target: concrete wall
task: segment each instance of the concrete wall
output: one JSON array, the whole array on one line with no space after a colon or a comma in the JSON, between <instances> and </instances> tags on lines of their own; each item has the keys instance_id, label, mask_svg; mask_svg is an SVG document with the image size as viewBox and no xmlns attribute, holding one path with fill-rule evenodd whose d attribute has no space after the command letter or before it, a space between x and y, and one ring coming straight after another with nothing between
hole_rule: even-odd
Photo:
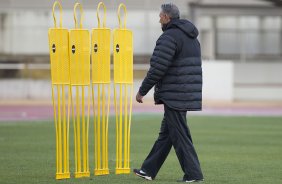
<instances>
[{"instance_id":1,"label":"concrete wall","mask_svg":"<svg viewBox=\"0 0 282 184\"><path fill-rule=\"evenodd\" d=\"M249 100L261 101L266 100L282 101L282 72L280 71L282 68L282 64L276 63L234 63L231 61L205 61L203 64L203 99L205 100L220 101ZM47 80L17 79L0 79L0 84L1 88L0 93L0 100L10 100L33 99L51 99L51 82ZM143 79L135 79L134 84L134 95L137 92ZM153 98L153 90L151 90L146 97ZM149 66L147 65L138 69L146 71Z\"/></svg>"},{"instance_id":2,"label":"concrete wall","mask_svg":"<svg viewBox=\"0 0 282 184\"><path fill-rule=\"evenodd\" d=\"M42 99L46 100L47 99L51 99L51 82L47 80L42 80L22 79L2 79L0 82L1 89L0 92L0 99L5 100L12 100L33 99Z\"/></svg>"},{"instance_id":3,"label":"concrete wall","mask_svg":"<svg viewBox=\"0 0 282 184\"><path fill-rule=\"evenodd\" d=\"M233 83L233 79L234 73L233 75L234 69L233 71L234 66L232 61L223 61L217 62L213 61L209 61L207 62L203 62L203 99L208 100L209 100L233 101L233 90L234 92Z\"/></svg>"},{"instance_id":4,"label":"concrete wall","mask_svg":"<svg viewBox=\"0 0 282 184\"><path fill-rule=\"evenodd\" d=\"M277 63L265 62L263 63L238 63L234 65L234 100L282 100L282 63Z\"/></svg>"}]
</instances>

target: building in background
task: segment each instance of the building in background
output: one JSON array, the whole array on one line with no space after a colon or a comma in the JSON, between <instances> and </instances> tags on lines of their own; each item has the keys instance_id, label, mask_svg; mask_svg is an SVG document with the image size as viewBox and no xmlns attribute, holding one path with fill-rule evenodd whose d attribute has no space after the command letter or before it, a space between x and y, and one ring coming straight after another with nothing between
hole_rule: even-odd
<instances>
[{"instance_id":1,"label":"building in background","mask_svg":"<svg viewBox=\"0 0 282 184\"><path fill-rule=\"evenodd\" d=\"M280 0L240 0L236 1L216 0L202 0L200 1L194 1L189 3L189 18L198 25L200 32L200 40L202 47L202 57L206 60L210 60L220 62L225 60L226 68L220 68L224 71L215 70L219 73L209 75L215 77L215 81L225 81L226 86L222 88L224 92L220 95L212 90L215 86L220 88L221 85L217 83L208 83L209 88L208 93L219 98L223 95L226 99L239 100L282 100L282 76L280 70L282 67L282 4ZM232 80L232 86L228 85L230 81L228 82L223 79L227 79ZM232 74L231 76L224 72L229 69ZM227 64L226 60L232 61Z\"/></svg>"},{"instance_id":2,"label":"building in background","mask_svg":"<svg viewBox=\"0 0 282 184\"><path fill-rule=\"evenodd\" d=\"M147 66L157 38L161 33L158 14L160 10L160 5L165 2L173 2L180 8L181 16L189 19L196 24L199 29L204 63L204 98L210 100L223 100L227 101L246 100L282 100L282 75L280 71L282 67L282 15L281 0L239 0L235 1L223 0L174 0L168 1L154 0L134 1L130 0L124 1L117 1L105 0L104 2L107 7L107 27L113 29L118 26L117 11L118 5L122 2L126 4L128 11L127 27L134 32L134 64L145 64L137 73L137 81L138 85L138 76L142 77ZM49 53L47 29L53 26L52 7L53 1L45 0L38 1L34 0L0 0L0 80L1 86L5 86L5 90L0 91L0 99L14 98L10 90L14 91L14 86L19 86L17 82L19 77L21 84L34 78L37 83L22 85L32 88L44 89L44 84L39 83L41 78L49 78L49 71L45 69L49 62ZM73 5L79 1L83 6L85 14L84 27L90 30L97 26L96 10L99 0L61 1L63 8L63 27L70 29L74 27L73 12ZM26 95L22 98L32 98L37 95L30 94L26 88ZM14 94L20 99L21 94ZM6 78L17 78L12 80ZM38 83L38 87L33 85ZM45 81L47 86L50 84Z\"/></svg>"},{"instance_id":3,"label":"building in background","mask_svg":"<svg viewBox=\"0 0 282 184\"><path fill-rule=\"evenodd\" d=\"M231 59L234 61L246 62L257 61L276 61L281 62L282 58L282 16L281 1L259 1L255 0L249 1L213 1L207 0L205 1L197 1L189 4L190 10L190 17L199 25L203 52L203 57L206 59L214 59L218 60L225 59Z\"/></svg>"}]
</instances>

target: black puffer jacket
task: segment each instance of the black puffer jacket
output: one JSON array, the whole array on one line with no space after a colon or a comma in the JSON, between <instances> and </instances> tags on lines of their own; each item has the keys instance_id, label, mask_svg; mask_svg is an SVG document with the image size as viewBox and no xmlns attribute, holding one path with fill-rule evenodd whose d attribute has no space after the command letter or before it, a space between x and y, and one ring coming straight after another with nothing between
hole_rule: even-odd
<instances>
[{"instance_id":1,"label":"black puffer jacket","mask_svg":"<svg viewBox=\"0 0 282 184\"><path fill-rule=\"evenodd\" d=\"M197 28L189 21L180 19L172 19L163 29L163 33L158 39L152 56L150 62L150 68L138 92L144 97L152 87L155 86L155 91L154 96L156 105L164 103L173 109L193 111L201 110L202 106L202 79L201 54L200 45L197 38L198 34Z\"/></svg>"}]
</instances>

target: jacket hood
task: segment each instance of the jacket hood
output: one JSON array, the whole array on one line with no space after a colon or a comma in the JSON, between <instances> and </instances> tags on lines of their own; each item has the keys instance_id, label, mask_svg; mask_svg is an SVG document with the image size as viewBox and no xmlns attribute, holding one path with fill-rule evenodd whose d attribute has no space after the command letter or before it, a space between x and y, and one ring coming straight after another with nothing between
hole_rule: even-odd
<instances>
[{"instance_id":1,"label":"jacket hood","mask_svg":"<svg viewBox=\"0 0 282 184\"><path fill-rule=\"evenodd\" d=\"M164 25L163 30L163 31L173 28L177 28L181 30L183 32L188 36L192 38L197 38L198 34L199 34L198 30L190 21L183 19L172 19L168 24Z\"/></svg>"}]
</instances>

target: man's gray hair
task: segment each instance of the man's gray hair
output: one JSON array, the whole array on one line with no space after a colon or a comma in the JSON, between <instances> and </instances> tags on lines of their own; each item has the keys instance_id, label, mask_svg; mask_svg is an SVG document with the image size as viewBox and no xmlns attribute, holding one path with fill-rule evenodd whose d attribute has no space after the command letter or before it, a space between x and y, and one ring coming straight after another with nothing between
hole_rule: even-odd
<instances>
[{"instance_id":1,"label":"man's gray hair","mask_svg":"<svg viewBox=\"0 0 282 184\"><path fill-rule=\"evenodd\" d=\"M161 6L161 10L166 14L172 19L178 18L180 17L179 13L180 14L178 7L174 4L172 3L168 3L166 4L162 4Z\"/></svg>"}]
</instances>

